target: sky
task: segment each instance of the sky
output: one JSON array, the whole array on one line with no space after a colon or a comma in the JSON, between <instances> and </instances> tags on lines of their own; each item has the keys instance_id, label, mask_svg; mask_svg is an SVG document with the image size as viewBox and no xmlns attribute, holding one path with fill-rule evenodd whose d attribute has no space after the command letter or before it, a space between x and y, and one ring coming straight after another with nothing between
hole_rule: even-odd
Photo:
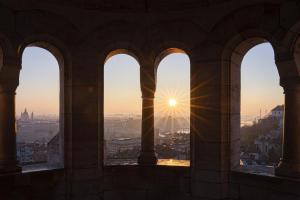
<instances>
[{"instance_id":1,"label":"sky","mask_svg":"<svg viewBox=\"0 0 300 200\"><path fill-rule=\"evenodd\" d=\"M104 66L104 112L106 115L121 114L140 114L142 105L141 98L142 94L141 93L139 76L139 65L137 61L132 57L128 55L120 54L114 56L107 60Z\"/></svg>"},{"instance_id":2,"label":"sky","mask_svg":"<svg viewBox=\"0 0 300 200\"><path fill-rule=\"evenodd\" d=\"M59 109L59 67L56 58L48 51L41 48L33 47L27 47L24 51L22 57L22 68L20 74L19 85L16 92L16 113L17 117L26 107L29 113L33 112L37 115L58 115Z\"/></svg>"},{"instance_id":3,"label":"sky","mask_svg":"<svg viewBox=\"0 0 300 200\"><path fill-rule=\"evenodd\" d=\"M106 115L121 114L141 114L142 101L141 96L142 96L140 86L139 64L132 56L121 54L112 57L106 62L104 70L104 95L105 113ZM190 68L189 59L187 55L183 54L172 54L172 55L165 57L160 63L157 70L157 86L155 94L155 107L154 107L156 114L162 113L162 115L168 113L169 109L168 102L171 97L177 100L176 110L183 109L188 110L187 103L189 102Z\"/></svg>"},{"instance_id":4,"label":"sky","mask_svg":"<svg viewBox=\"0 0 300 200\"><path fill-rule=\"evenodd\" d=\"M164 58L160 63L157 70L157 87L156 89L154 106L155 116L162 117L168 116L170 115L174 116L187 118L190 114L190 78L190 62L189 58L186 54L180 53L174 53ZM169 104L170 99L174 99L176 101L176 105L172 108Z\"/></svg>"},{"instance_id":5,"label":"sky","mask_svg":"<svg viewBox=\"0 0 300 200\"><path fill-rule=\"evenodd\" d=\"M20 83L16 93L16 111L18 116L26 107L29 112L33 112L38 115L58 115L59 109L59 69L58 64L54 56L46 50L36 47L29 47L25 49L22 58L22 68L20 76ZM266 43L255 46L245 56L242 63L241 72L241 116L258 116L261 109L263 114L277 105L283 104L283 91L279 84L279 78L274 59L274 53L270 44ZM123 54L112 56L105 64L104 68L105 80L104 78L105 105L104 110L106 115L117 114L136 115L140 115L142 106L139 74L139 64L133 57ZM157 70L157 85L155 103L155 115L164 115L175 110L168 105L169 98L177 99L176 109L177 115L188 115L189 111L190 69L190 62L188 56L184 54L176 53L165 57L160 63Z\"/></svg>"},{"instance_id":6,"label":"sky","mask_svg":"<svg viewBox=\"0 0 300 200\"><path fill-rule=\"evenodd\" d=\"M277 105L281 105L284 104L284 99L283 90L279 83L279 76L278 71L276 67L273 48L269 43L264 43L259 45L258 45L248 51L244 57L241 68L241 116L259 116L261 111L263 116L266 112L268 112Z\"/></svg>"}]
</instances>

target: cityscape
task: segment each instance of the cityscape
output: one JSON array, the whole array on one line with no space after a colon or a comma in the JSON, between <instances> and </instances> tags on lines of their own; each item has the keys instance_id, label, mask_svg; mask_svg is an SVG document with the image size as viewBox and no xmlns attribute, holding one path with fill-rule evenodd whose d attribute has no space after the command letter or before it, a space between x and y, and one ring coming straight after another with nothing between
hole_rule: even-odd
<instances>
[{"instance_id":1,"label":"cityscape","mask_svg":"<svg viewBox=\"0 0 300 200\"><path fill-rule=\"evenodd\" d=\"M18 118L16 123L17 159L19 163L24 169L29 168L33 165L34 168L37 168L37 164L39 166L55 167L60 165L59 152L59 139L58 135L59 131L59 121L58 117L49 115L43 116L34 116L34 112L29 113L25 107L24 113L23 111Z\"/></svg>"},{"instance_id":2,"label":"cityscape","mask_svg":"<svg viewBox=\"0 0 300 200\"><path fill-rule=\"evenodd\" d=\"M58 117L50 116L34 116L33 112L29 113L26 108L17 119L17 158L20 165L25 169L40 166L54 167L60 165L59 154L59 121ZM140 152L141 138L141 116L137 115L133 116L120 115L109 116L105 117L105 126L104 131L105 139L104 152L106 165L122 165L137 164L137 159ZM161 160L180 160L182 165L189 165L190 153L190 135L189 122L184 118L179 117L175 118L169 116L159 118L155 126L155 146L158 158Z\"/></svg>"},{"instance_id":3,"label":"cityscape","mask_svg":"<svg viewBox=\"0 0 300 200\"><path fill-rule=\"evenodd\" d=\"M137 164L137 159L140 153L141 137L141 116L129 117L119 115L117 116L105 117L105 131L104 129L105 141L104 152L106 165L116 165ZM174 160L189 161L190 157L190 135L189 122L185 118L168 116L166 117L160 117L155 125L155 147L158 159L161 160Z\"/></svg>"},{"instance_id":4,"label":"cityscape","mask_svg":"<svg viewBox=\"0 0 300 200\"><path fill-rule=\"evenodd\" d=\"M241 146L240 161L242 169L247 171L259 173L272 173L281 156L283 127L283 121L284 105L278 105L265 115L255 118L252 123L246 122L241 122ZM17 157L20 165L24 167L35 165L57 166L60 164L59 155L59 121L58 117L50 116L34 116L33 112L29 113L26 108L17 120ZM105 165L135 165L140 152L141 144L141 115L119 115L106 116L104 120L105 124L104 131L105 141L104 145ZM186 118L180 117L165 116L157 119L155 125L155 147L159 163L167 164L166 160L179 161L180 165L184 165L189 166L190 154L190 133L189 122Z\"/></svg>"},{"instance_id":5,"label":"cityscape","mask_svg":"<svg viewBox=\"0 0 300 200\"><path fill-rule=\"evenodd\" d=\"M271 111L264 116L260 116L253 120L251 124L249 123L241 123L241 146L240 161L242 170L248 171L254 173L261 173L274 174L274 169L277 165L281 157L282 147L283 125L284 105L279 105L274 107Z\"/></svg>"}]
</instances>

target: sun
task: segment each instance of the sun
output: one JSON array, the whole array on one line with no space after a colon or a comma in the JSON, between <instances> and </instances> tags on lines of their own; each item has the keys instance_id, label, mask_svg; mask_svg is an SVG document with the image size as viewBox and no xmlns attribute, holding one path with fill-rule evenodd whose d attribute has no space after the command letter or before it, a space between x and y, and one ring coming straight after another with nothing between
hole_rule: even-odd
<instances>
[{"instance_id":1,"label":"sun","mask_svg":"<svg viewBox=\"0 0 300 200\"><path fill-rule=\"evenodd\" d=\"M172 98L170 98L168 102L168 105L171 107L175 107L177 103L176 99Z\"/></svg>"}]
</instances>

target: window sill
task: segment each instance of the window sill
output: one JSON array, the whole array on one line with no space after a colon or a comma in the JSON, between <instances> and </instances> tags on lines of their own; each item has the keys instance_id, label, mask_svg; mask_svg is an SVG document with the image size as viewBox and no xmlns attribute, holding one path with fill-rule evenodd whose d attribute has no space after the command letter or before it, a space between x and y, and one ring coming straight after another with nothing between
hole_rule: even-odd
<instances>
[{"instance_id":1,"label":"window sill","mask_svg":"<svg viewBox=\"0 0 300 200\"><path fill-rule=\"evenodd\" d=\"M233 171L242 173L251 174L259 175L264 176L275 176L275 168L272 166L241 166L237 169L234 169Z\"/></svg>"},{"instance_id":2,"label":"window sill","mask_svg":"<svg viewBox=\"0 0 300 200\"><path fill-rule=\"evenodd\" d=\"M190 161L188 160L183 160L167 159L159 159L157 165L160 166L178 167L190 167Z\"/></svg>"},{"instance_id":3,"label":"window sill","mask_svg":"<svg viewBox=\"0 0 300 200\"><path fill-rule=\"evenodd\" d=\"M22 169L22 171L16 172L4 173L0 174L0 178L11 177L11 176L20 177L33 176L38 175L54 174L58 173L61 174L64 170L64 168L56 168L52 167L54 168L43 168L26 170Z\"/></svg>"},{"instance_id":4,"label":"window sill","mask_svg":"<svg viewBox=\"0 0 300 200\"><path fill-rule=\"evenodd\" d=\"M24 174L39 173L49 172L62 171L65 169L61 167L50 167L46 168L46 167L44 168L28 169L22 169L22 172L20 173Z\"/></svg>"},{"instance_id":5,"label":"window sill","mask_svg":"<svg viewBox=\"0 0 300 200\"><path fill-rule=\"evenodd\" d=\"M158 160L157 164L152 166L153 167L178 167L189 168L190 166L190 162L189 160L185 160L167 159L158 159ZM141 166L135 162L127 164L116 164L104 165L104 167L114 167L118 166L118 167L135 166Z\"/></svg>"}]
</instances>

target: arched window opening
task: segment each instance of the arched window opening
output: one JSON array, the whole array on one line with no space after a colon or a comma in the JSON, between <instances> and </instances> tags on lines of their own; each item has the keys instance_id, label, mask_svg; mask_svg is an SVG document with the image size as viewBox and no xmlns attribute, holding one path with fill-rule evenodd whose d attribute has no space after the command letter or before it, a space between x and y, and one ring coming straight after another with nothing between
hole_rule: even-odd
<instances>
[{"instance_id":1,"label":"arched window opening","mask_svg":"<svg viewBox=\"0 0 300 200\"><path fill-rule=\"evenodd\" d=\"M279 85L279 75L276 67L273 48L269 43L262 43L250 49L245 55L242 61L241 68L241 99L240 114L241 118L240 123L240 135L241 141L240 158L240 162L243 170L255 173L274 173L274 168L278 163L282 153L283 118L284 114L284 99L283 90Z\"/></svg>"},{"instance_id":2,"label":"arched window opening","mask_svg":"<svg viewBox=\"0 0 300 200\"><path fill-rule=\"evenodd\" d=\"M63 162L62 157L62 137L60 137L62 133L60 115L60 72L59 65L55 57L48 51L42 48L36 47L26 47L22 55L22 68L20 74L19 85L16 92L16 124L17 156L18 161L24 170L29 170L43 168L52 168L61 167Z\"/></svg>"},{"instance_id":3,"label":"arched window opening","mask_svg":"<svg viewBox=\"0 0 300 200\"><path fill-rule=\"evenodd\" d=\"M165 57L160 63L157 69L157 83L154 106L155 122L155 147L158 158L158 165L174 165L189 166L190 154L190 63L189 58L185 53L179 52L175 52Z\"/></svg>"},{"instance_id":4,"label":"arched window opening","mask_svg":"<svg viewBox=\"0 0 300 200\"><path fill-rule=\"evenodd\" d=\"M105 160L104 158L105 165L126 165L137 164L137 159L139 155L141 147L141 112L142 106L141 99L140 78L139 65L136 59L126 54L118 54L107 58L104 68L104 154Z\"/></svg>"}]
</instances>

